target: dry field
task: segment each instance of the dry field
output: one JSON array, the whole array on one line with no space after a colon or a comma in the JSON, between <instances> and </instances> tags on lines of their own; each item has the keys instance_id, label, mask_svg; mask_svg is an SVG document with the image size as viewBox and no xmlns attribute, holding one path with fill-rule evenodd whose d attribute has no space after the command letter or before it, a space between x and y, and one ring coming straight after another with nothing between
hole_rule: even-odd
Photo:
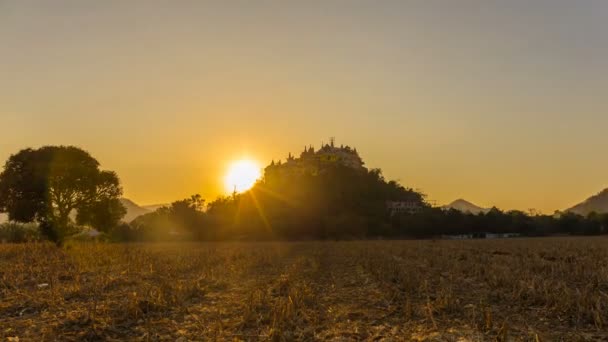
<instances>
[{"instance_id":1,"label":"dry field","mask_svg":"<svg viewBox=\"0 0 608 342\"><path fill-rule=\"evenodd\" d=\"M62 250L46 244L0 245L0 341L84 340L183 341L235 340L430 341L565 341L608 340L608 238L553 238L467 241L400 241L265 243L226 243L151 245L74 244Z\"/></svg>"}]
</instances>

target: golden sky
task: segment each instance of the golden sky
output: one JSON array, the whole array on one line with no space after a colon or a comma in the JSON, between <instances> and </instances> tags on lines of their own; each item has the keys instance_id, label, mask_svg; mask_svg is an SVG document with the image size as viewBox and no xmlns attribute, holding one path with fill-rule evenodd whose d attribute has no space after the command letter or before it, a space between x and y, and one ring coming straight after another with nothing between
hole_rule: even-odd
<instances>
[{"instance_id":1,"label":"golden sky","mask_svg":"<svg viewBox=\"0 0 608 342\"><path fill-rule=\"evenodd\" d=\"M381 167L387 177L422 190L441 205L461 197L483 206L551 211L571 206L608 185L608 161L604 158L608 123L608 2L602 0L476 1L178 1L0 1L0 161L24 147L36 147L47 144L68 144L84 147L107 168L119 172L126 196L141 204L163 203L200 193L209 200L224 192L223 179L228 163L246 156L264 163L301 151L305 144L319 145L333 135L338 142L356 146L369 167Z\"/></svg>"}]
</instances>

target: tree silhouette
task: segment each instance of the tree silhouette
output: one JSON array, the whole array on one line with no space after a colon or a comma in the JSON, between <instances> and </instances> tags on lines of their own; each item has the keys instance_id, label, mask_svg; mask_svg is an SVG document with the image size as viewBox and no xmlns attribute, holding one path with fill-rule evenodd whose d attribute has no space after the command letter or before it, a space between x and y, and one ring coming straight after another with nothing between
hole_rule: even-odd
<instances>
[{"instance_id":1,"label":"tree silhouette","mask_svg":"<svg viewBox=\"0 0 608 342\"><path fill-rule=\"evenodd\" d=\"M42 233L57 245L61 245L66 237L79 231L70 218L71 213L76 212L79 223L88 224L101 230L109 230L126 212L118 200L122 193L117 175L113 172L100 170L98 161L85 151L76 147L68 146L46 146L38 149L25 149L10 157L6 163L4 171L0 175L0 211L8 213L10 220L21 222L38 222Z\"/></svg>"},{"instance_id":2,"label":"tree silhouette","mask_svg":"<svg viewBox=\"0 0 608 342\"><path fill-rule=\"evenodd\" d=\"M122 218L126 215L127 211L118 198L102 198L88 205L82 207L78 212L76 218L76 222L81 225L86 224L99 231L108 233L112 229L118 226Z\"/></svg>"}]
</instances>

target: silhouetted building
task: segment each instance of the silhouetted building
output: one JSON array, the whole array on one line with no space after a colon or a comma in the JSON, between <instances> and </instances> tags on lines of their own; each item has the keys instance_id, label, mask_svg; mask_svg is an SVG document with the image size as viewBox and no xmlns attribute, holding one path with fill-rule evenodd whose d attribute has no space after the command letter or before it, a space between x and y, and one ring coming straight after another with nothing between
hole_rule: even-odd
<instances>
[{"instance_id":1,"label":"silhouetted building","mask_svg":"<svg viewBox=\"0 0 608 342\"><path fill-rule=\"evenodd\" d=\"M387 201L387 207L391 215L407 213L410 214L418 213L422 210L422 206L419 202L411 201Z\"/></svg>"},{"instance_id":2,"label":"silhouetted building","mask_svg":"<svg viewBox=\"0 0 608 342\"><path fill-rule=\"evenodd\" d=\"M288 155L285 163L278 162L278 163L273 162L266 168L265 172L287 172L316 174L321 171L324 167L334 163L343 165L355 169L360 169L364 170L364 163L356 149L348 146L344 146L336 147L333 138L330 144L325 144L316 152L313 146L305 146L303 151L300 154L299 158L294 157L290 152Z\"/></svg>"}]
</instances>

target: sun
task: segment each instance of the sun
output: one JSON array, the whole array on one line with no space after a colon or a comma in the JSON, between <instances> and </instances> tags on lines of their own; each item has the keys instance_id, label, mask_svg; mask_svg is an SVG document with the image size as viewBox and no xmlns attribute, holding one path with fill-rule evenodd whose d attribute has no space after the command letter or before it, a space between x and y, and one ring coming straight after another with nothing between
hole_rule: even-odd
<instances>
[{"instance_id":1,"label":"sun","mask_svg":"<svg viewBox=\"0 0 608 342\"><path fill-rule=\"evenodd\" d=\"M254 161L245 159L231 163L225 176L225 187L227 192L243 192L249 190L261 176L261 169L258 163Z\"/></svg>"}]
</instances>

